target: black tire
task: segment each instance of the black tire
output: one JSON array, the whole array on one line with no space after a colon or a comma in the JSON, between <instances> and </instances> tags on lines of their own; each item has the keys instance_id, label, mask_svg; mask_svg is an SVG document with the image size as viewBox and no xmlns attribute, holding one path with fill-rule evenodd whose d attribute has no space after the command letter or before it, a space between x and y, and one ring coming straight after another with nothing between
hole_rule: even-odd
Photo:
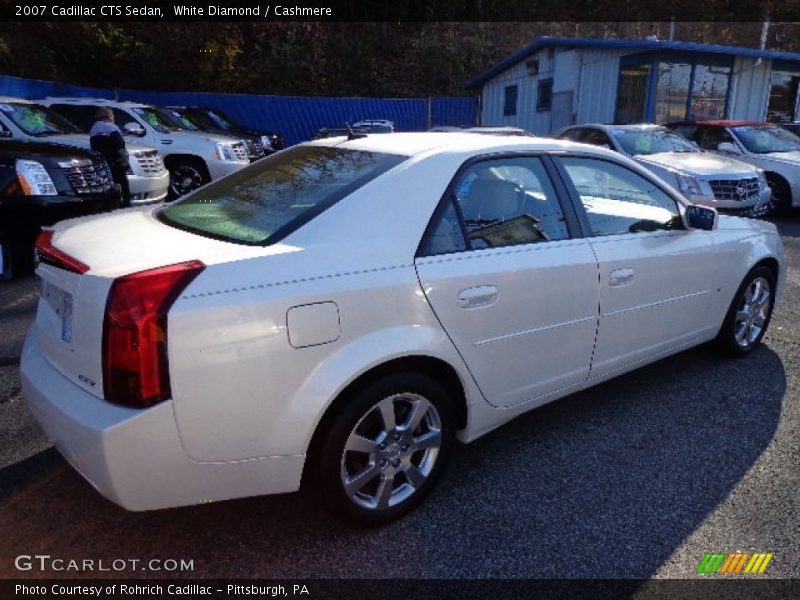
<instances>
[{"instance_id":1,"label":"black tire","mask_svg":"<svg viewBox=\"0 0 800 600\"><path fill-rule=\"evenodd\" d=\"M776 285L775 274L765 266L755 266L746 276L737 290L731 303L722 326L716 340L719 347L727 353L734 356L744 356L753 351L760 343L768 328L772 315ZM753 301L749 300L753 293L752 287L757 282L766 283L768 295L766 301L760 300ZM741 313L749 313L750 317L744 317ZM749 324L755 325L756 329L751 329ZM759 306L753 307L754 302ZM758 307L763 307L763 312Z\"/></svg>"},{"instance_id":2,"label":"black tire","mask_svg":"<svg viewBox=\"0 0 800 600\"><path fill-rule=\"evenodd\" d=\"M419 504L435 485L446 463L453 444L455 419L451 402L445 389L429 376L418 373L399 373L384 377L357 391L335 407L335 413L322 424L321 439L310 459L311 480L316 498L335 515L355 525L372 526L387 523L402 516ZM395 428L385 426L381 408L391 405L396 423ZM410 411L415 406L422 411L418 427L409 427ZM367 442L367 449L345 450L352 433L354 441ZM438 432L439 448L415 449L419 440L433 444ZM345 481L353 482L350 492L345 489Z\"/></svg>"},{"instance_id":3,"label":"black tire","mask_svg":"<svg viewBox=\"0 0 800 600\"><path fill-rule=\"evenodd\" d=\"M169 189L170 198L175 199L187 194L210 182L210 176L205 165L201 160L185 159L180 159L173 162L169 165L170 180Z\"/></svg>"},{"instance_id":4,"label":"black tire","mask_svg":"<svg viewBox=\"0 0 800 600\"><path fill-rule=\"evenodd\" d=\"M771 194L770 203L771 207L769 212L774 215L785 215L790 212L792 205L791 191L786 181L777 175L767 174L767 180L771 190Z\"/></svg>"}]
</instances>

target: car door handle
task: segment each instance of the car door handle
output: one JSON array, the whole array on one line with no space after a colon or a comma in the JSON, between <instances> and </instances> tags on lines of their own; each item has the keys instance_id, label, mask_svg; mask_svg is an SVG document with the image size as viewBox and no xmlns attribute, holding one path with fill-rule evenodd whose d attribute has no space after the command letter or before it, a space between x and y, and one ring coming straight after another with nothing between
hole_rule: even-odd
<instances>
[{"instance_id":1,"label":"car door handle","mask_svg":"<svg viewBox=\"0 0 800 600\"><path fill-rule=\"evenodd\" d=\"M634 269L628 268L622 268L610 272L609 277L609 284L613 287L625 286L632 283L635 275Z\"/></svg>"},{"instance_id":2,"label":"car door handle","mask_svg":"<svg viewBox=\"0 0 800 600\"><path fill-rule=\"evenodd\" d=\"M490 305L496 300L498 293L496 286L476 286L478 287L467 288L460 291L458 295L458 305L462 308L476 308Z\"/></svg>"}]
</instances>

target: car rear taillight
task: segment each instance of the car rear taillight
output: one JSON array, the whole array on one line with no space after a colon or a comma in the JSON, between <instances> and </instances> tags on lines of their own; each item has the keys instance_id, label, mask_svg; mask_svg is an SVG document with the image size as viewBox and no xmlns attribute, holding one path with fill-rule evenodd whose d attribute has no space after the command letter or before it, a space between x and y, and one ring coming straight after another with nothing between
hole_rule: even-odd
<instances>
[{"instance_id":1,"label":"car rear taillight","mask_svg":"<svg viewBox=\"0 0 800 600\"><path fill-rule=\"evenodd\" d=\"M79 274L84 274L89 270L89 266L59 250L52 245L52 239L55 231L49 230L44 230L38 235L35 245L35 255L38 263L45 263L60 269Z\"/></svg>"},{"instance_id":2,"label":"car rear taillight","mask_svg":"<svg viewBox=\"0 0 800 600\"><path fill-rule=\"evenodd\" d=\"M106 400L123 405L140 408L151 406L171 397L167 349L167 314L171 306L187 286L206 266L201 262L195 260L131 274L114 280L107 301L103 330L103 373L104 395Z\"/></svg>"}]
</instances>

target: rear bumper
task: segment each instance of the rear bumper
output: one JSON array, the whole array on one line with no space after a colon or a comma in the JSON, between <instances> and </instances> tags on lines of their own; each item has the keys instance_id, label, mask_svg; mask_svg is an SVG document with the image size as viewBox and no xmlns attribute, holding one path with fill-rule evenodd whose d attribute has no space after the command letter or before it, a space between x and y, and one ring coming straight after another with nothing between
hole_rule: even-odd
<instances>
[{"instance_id":1,"label":"rear bumper","mask_svg":"<svg viewBox=\"0 0 800 600\"><path fill-rule=\"evenodd\" d=\"M175 422L172 402L168 401L144 410L126 408L110 404L81 389L58 372L41 354L32 329L25 342L21 363L21 376L23 391L30 410L60 452L102 495L129 510L148 510L202 503L239 497L295 491L299 487L304 461L304 456L282 456L232 462L204 463L191 460L182 448Z\"/></svg>"}]
</instances>

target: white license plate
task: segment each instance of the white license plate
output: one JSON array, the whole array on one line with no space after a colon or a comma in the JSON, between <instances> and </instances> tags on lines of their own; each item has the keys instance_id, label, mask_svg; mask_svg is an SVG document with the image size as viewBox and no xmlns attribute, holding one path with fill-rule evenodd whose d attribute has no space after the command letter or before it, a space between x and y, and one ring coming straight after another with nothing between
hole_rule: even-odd
<instances>
[{"instance_id":1,"label":"white license plate","mask_svg":"<svg viewBox=\"0 0 800 600\"><path fill-rule=\"evenodd\" d=\"M63 290L52 284L42 279L41 284L41 296L47 303L60 319L61 326L60 339L67 343L71 343L72 333L73 301L72 294Z\"/></svg>"}]
</instances>

